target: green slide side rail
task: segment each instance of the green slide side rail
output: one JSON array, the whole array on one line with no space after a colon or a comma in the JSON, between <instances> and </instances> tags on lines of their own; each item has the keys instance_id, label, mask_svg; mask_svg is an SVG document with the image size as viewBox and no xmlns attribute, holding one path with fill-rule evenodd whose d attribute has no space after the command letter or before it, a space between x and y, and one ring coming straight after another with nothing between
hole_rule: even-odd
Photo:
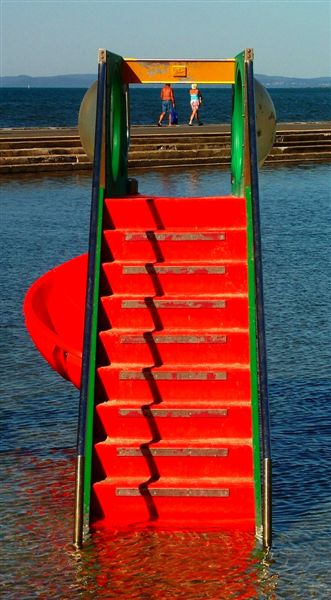
<instances>
[{"instance_id":1,"label":"green slide side rail","mask_svg":"<svg viewBox=\"0 0 331 600\"><path fill-rule=\"evenodd\" d=\"M232 135L231 144L231 174L232 194L236 196L244 196L246 200L247 230L249 323L250 347L251 397L252 411L254 478L257 534L262 536L264 546L268 548L271 544L271 460L267 382L266 354L264 324L264 311L259 200L256 124L256 116L254 95L253 50L247 49L235 57L235 82L233 88Z\"/></svg>"},{"instance_id":2,"label":"green slide side rail","mask_svg":"<svg viewBox=\"0 0 331 600\"><path fill-rule=\"evenodd\" d=\"M246 200L248 266L248 288L250 355L251 390L253 445L254 481L256 517L256 530L259 535L262 529L262 491L261 482L260 407L258 370L259 366L258 345L257 341L258 336L256 282L255 261L255 250L256 244L251 179L252 166L251 161L252 146L256 147L256 139L252 139L249 133L249 122L248 81L246 71L246 65L251 59L251 52L246 50L236 55L235 72L235 82L233 88L233 95L231 141L231 173L232 195L237 196L244 196Z\"/></svg>"},{"instance_id":3,"label":"green slide side rail","mask_svg":"<svg viewBox=\"0 0 331 600\"><path fill-rule=\"evenodd\" d=\"M128 132L128 97L127 88L123 85L121 75L123 58L113 53L100 51L99 56L98 87L93 172L89 246L88 274L84 340L77 449L76 488L74 538L74 545L78 548L82 546L84 539L89 531L92 476L92 464L96 371L96 352L97 346L101 259L104 199L106 197L122 196L126 194L128 185L127 170L127 157L129 141Z\"/></svg>"},{"instance_id":4,"label":"green slide side rail","mask_svg":"<svg viewBox=\"0 0 331 600\"><path fill-rule=\"evenodd\" d=\"M260 425L259 414L258 364L258 360L256 309L255 280L254 251L253 218L251 188L248 186L245 191L246 203L247 225L248 265L248 294L249 316L250 357L251 389L252 417L253 445L254 477L256 517L256 528L258 533L261 533L262 523L261 475Z\"/></svg>"},{"instance_id":5,"label":"green slide side rail","mask_svg":"<svg viewBox=\"0 0 331 600\"><path fill-rule=\"evenodd\" d=\"M99 293L100 289L101 253L102 240L104 197L124 196L127 192L127 162L128 144L127 121L127 99L121 76L123 58L107 51L106 56L105 110L103 117L105 128L102 138L103 147L102 153L105 157L105 189L99 186L97 227L95 232L96 238L96 247L94 281L94 289L92 305L92 321L90 355L89 374L85 446L84 500L84 531L88 530L90 517L91 484L94 416L95 403L96 351L97 345ZM102 164L100 168L102 173Z\"/></svg>"},{"instance_id":6,"label":"green slide side rail","mask_svg":"<svg viewBox=\"0 0 331 600\"><path fill-rule=\"evenodd\" d=\"M95 398L96 364L96 356L98 329L98 315L99 299L100 279L101 257L102 233L103 210L104 202L104 189L99 187L98 206L98 217L96 233L95 273L93 290L92 321L89 360L88 386L87 407L85 438L85 456L83 493L84 499L83 510L84 514L83 523L83 530L88 532L89 526L91 489L92 456L93 444L93 431Z\"/></svg>"}]
</instances>

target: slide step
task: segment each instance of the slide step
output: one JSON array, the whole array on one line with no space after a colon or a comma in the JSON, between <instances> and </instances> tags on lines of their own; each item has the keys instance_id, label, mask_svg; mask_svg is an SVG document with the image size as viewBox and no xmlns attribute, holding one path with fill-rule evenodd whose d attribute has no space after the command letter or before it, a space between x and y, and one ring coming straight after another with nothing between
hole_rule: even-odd
<instances>
[{"instance_id":1,"label":"slide step","mask_svg":"<svg viewBox=\"0 0 331 600\"><path fill-rule=\"evenodd\" d=\"M133 232L118 230L105 230L103 233L105 245L105 255L107 251L113 260L123 260L136 262L140 261L145 262L180 261L207 261L211 263L231 257L241 260L245 259L247 245L246 232L244 228L232 228L227 230L217 231L201 231L167 232L158 230Z\"/></svg>"},{"instance_id":2,"label":"slide step","mask_svg":"<svg viewBox=\"0 0 331 600\"><path fill-rule=\"evenodd\" d=\"M92 504L94 508L95 526L139 527L150 526L161 528L172 527L175 522L180 527L210 526L223 528L233 527L246 528L250 529L254 528L254 492L252 479L247 477L227 478L208 477L202 478L197 482L192 479L183 480L174 478L151 482L142 482L136 478L108 478L93 485Z\"/></svg>"},{"instance_id":3,"label":"slide step","mask_svg":"<svg viewBox=\"0 0 331 600\"><path fill-rule=\"evenodd\" d=\"M130 294L140 297L160 295L176 294L187 297L189 295L219 295L223 293L245 293L247 289L247 263L238 261L229 262L225 264L212 266L208 265L180 264L165 265L159 264L131 265L114 262L102 264L102 284L107 289L102 295L113 294Z\"/></svg>"},{"instance_id":4,"label":"slide step","mask_svg":"<svg viewBox=\"0 0 331 600\"><path fill-rule=\"evenodd\" d=\"M99 333L101 344L105 351L105 363L107 356L108 363L125 364L138 364L144 367L163 364L173 365L184 363L192 365L205 364L233 363L235 361L239 363L248 364L249 360L249 342L248 331L212 332L200 334L194 331L169 333L169 331L153 332L147 332L137 335L113 329Z\"/></svg>"},{"instance_id":5,"label":"slide step","mask_svg":"<svg viewBox=\"0 0 331 600\"><path fill-rule=\"evenodd\" d=\"M163 480L173 477L182 478L183 482L194 477L197 483L204 477L252 477L253 462L252 457L252 444L250 438L226 439L219 438L198 440L185 439L185 430L180 440L156 441L151 442L146 440L142 443L132 440L123 440L115 438L108 439L95 445L95 459L100 471L100 478L126 475L128 477L139 476L143 482L151 477L155 480Z\"/></svg>"},{"instance_id":6,"label":"slide step","mask_svg":"<svg viewBox=\"0 0 331 600\"><path fill-rule=\"evenodd\" d=\"M171 370L160 367L143 370L139 369L122 370L115 366L99 367L97 371L97 378L99 385L100 401L115 399L134 398L141 400L147 403L151 401L158 402L169 399L181 399L184 403L186 398L196 397L200 400L208 398L210 401L221 398L226 400L235 398L239 400L250 398L250 373L248 365L244 367L240 365L228 365L211 368L203 368L199 366L199 371L191 371L184 367Z\"/></svg>"},{"instance_id":7,"label":"slide step","mask_svg":"<svg viewBox=\"0 0 331 600\"><path fill-rule=\"evenodd\" d=\"M226 403L220 400L215 404L220 408L210 408L211 402L208 397L203 401L198 398L195 402L186 398L185 401L176 400L163 402L159 404L147 404L141 405L138 400L127 400L99 403L96 407L97 420L99 427L101 440L107 436L120 438L124 437L140 440L140 444L155 437L168 441L175 439L184 439L215 438L220 437L224 439L245 437L249 439L252 433L251 406L249 400L240 402L231 399Z\"/></svg>"},{"instance_id":8,"label":"slide step","mask_svg":"<svg viewBox=\"0 0 331 600\"><path fill-rule=\"evenodd\" d=\"M137 196L105 199L105 228L128 230L132 231L163 230L201 230L205 228L209 230L219 230L227 228L246 227L246 199L232 196L216 197L174 198Z\"/></svg>"},{"instance_id":9,"label":"slide step","mask_svg":"<svg viewBox=\"0 0 331 600\"><path fill-rule=\"evenodd\" d=\"M148 293L144 299L127 296L101 296L101 313L104 329L110 326L119 329L128 329L132 331L158 329L188 329L207 332L209 328L214 330L216 322L218 327L237 328L248 328L248 304L247 295L243 293L231 296L213 297L192 297L188 298L174 297L153 297Z\"/></svg>"}]
</instances>

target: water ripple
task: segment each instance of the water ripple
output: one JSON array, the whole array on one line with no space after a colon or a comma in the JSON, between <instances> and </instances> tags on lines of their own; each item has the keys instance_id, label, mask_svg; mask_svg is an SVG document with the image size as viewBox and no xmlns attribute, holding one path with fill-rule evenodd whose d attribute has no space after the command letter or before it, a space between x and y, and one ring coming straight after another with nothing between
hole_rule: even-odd
<instances>
[{"instance_id":1,"label":"water ripple","mask_svg":"<svg viewBox=\"0 0 331 600\"><path fill-rule=\"evenodd\" d=\"M273 472L274 545L269 555L262 554L249 535L215 533L159 533L151 529L143 532L95 532L82 552L74 551L71 542L73 523L73 499L78 391L52 371L34 348L24 326L22 304L27 288L41 273L86 250L89 216L90 176L37 177L3 180L1 200L4 229L1 263L1 396L2 426L0 471L3 483L0 499L3 560L2 597L11 600L23 599L134 598L148 600L157 598L293 600L328 599L331 586L328 563L331 549L330 462L331 451L330 315L330 266L328 242L330 235L328 165L307 168L267 169L260 173L261 207ZM228 173L207 169L180 172L139 173L140 190L145 194L172 195L220 194L229 187Z\"/></svg>"}]
</instances>

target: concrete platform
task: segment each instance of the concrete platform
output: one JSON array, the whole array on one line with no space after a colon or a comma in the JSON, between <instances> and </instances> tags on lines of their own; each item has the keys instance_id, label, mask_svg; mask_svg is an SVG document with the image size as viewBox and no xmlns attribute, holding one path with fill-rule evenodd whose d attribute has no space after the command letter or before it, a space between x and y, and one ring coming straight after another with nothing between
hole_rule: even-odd
<instances>
[{"instance_id":1,"label":"concrete platform","mask_svg":"<svg viewBox=\"0 0 331 600\"><path fill-rule=\"evenodd\" d=\"M170 127L166 124L161 127L154 125L131 125L131 136L138 136L151 134L162 136L165 129L171 136L183 132L187 134L199 133L200 134L204 132L213 133L230 132L230 124L207 124L200 127L195 125L191 128L187 124L183 124ZM0 128L0 140L10 137L14 139L15 137L37 138L41 137L46 133L48 137L67 136L78 136L78 127L67 128L55 127L42 127L40 128ZM331 121L316 121L314 122L281 122L277 124L277 131L302 131L300 132L315 130L331 130Z\"/></svg>"},{"instance_id":2,"label":"concrete platform","mask_svg":"<svg viewBox=\"0 0 331 600\"><path fill-rule=\"evenodd\" d=\"M170 167L184 168L192 166L226 166L230 164L231 145L229 124L215 124L189 127L188 125L170 126L132 126L128 163L129 169L154 169ZM54 171L91 170L92 165L81 145L78 128L48 128L26 128L0 129L0 175L8 175L16 173L30 173ZM297 164L309 162L331 162L331 121L327 122L300 122L278 123L275 143L266 160L266 164Z\"/></svg>"}]
</instances>

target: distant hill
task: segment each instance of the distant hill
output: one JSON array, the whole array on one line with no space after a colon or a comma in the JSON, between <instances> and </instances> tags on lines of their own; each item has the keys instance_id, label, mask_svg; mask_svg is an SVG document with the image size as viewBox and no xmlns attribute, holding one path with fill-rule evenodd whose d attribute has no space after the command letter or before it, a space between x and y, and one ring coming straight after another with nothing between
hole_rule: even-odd
<instances>
[{"instance_id":1,"label":"distant hill","mask_svg":"<svg viewBox=\"0 0 331 600\"><path fill-rule=\"evenodd\" d=\"M40 77L34 77L25 75L13 76L6 76L0 77L0 87L47 88L89 88L92 83L97 79L97 75L83 74L84 75L74 74L70 74L68 75L63 75Z\"/></svg>"},{"instance_id":2,"label":"distant hill","mask_svg":"<svg viewBox=\"0 0 331 600\"><path fill-rule=\"evenodd\" d=\"M259 80L265 87L280 88L289 88L294 87L298 88L311 87L331 87L331 77L305 78L295 78L279 76L272 76L255 74L255 78Z\"/></svg>"},{"instance_id":3,"label":"distant hill","mask_svg":"<svg viewBox=\"0 0 331 600\"><path fill-rule=\"evenodd\" d=\"M63 75L40 77L33 77L25 75L15 76L6 76L0 77L0 87L39 88L89 88L97 78L97 74L70 74L68 75ZM293 88L320 87L331 87L331 77L305 78L297 78L278 76L271 76L260 74L255 74L255 76L265 87L272 88Z\"/></svg>"}]
</instances>

